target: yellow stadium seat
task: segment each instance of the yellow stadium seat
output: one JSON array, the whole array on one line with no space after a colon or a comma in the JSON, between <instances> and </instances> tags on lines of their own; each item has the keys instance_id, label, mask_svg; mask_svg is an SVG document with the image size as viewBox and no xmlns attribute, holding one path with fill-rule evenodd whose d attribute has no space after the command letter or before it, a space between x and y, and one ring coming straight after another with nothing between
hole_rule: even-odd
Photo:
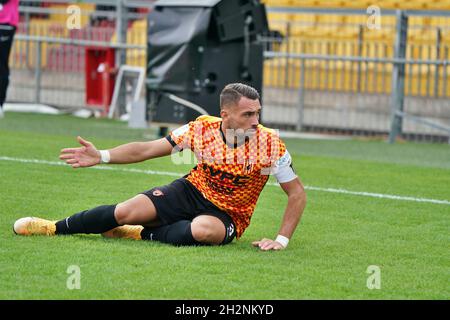
<instances>
[{"instance_id":1,"label":"yellow stadium seat","mask_svg":"<svg viewBox=\"0 0 450 320\"><path fill-rule=\"evenodd\" d=\"M341 8L346 7L346 1L344 0L319 0L317 6L319 6L322 8Z\"/></svg>"},{"instance_id":2,"label":"yellow stadium seat","mask_svg":"<svg viewBox=\"0 0 450 320\"><path fill-rule=\"evenodd\" d=\"M409 18L408 23L409 26L419 26L423 28L431 27L431 23L432 21L430 16L413 16Z\"/></svg>"},{"instance_id":3,"label":"yellow stadium seat","mask_svg":"<svg viewBox=\"0 0 450 320\"><path fill-rule=\"evenodd\" d=\"M31 18L29 25L29 35L34 36L52 37L63 38L67 36L68 32L67 28L59 23L56 23L47 19L35 18ZM43 42L41 46L41 67L45 68L47 65L47 59L48 61L47 53L51 48L55 48L59 46L59 44L48 44L47 42ZM33 67L36 62L35 58L36 52L37 42L31 41L29 44L29 50L30 50L33 62L32 61Z\"/></svg>"},{"instance_id":4,"label":"yellow stadium seat","mask_svg":"<svg viewBox=\"0 0 450 320\"><path fill-rule=\"evenodd\" d=\"M284 35L286 35L286 29L287 25L291 20L291 15L286 13L270 13L269 11L267 19L268 17L269 26L270 30L276 30L280 32Z\"/></svg>"},{"instance_id":5,"label":"yellow stadium seat","mask_svg":"<svg viewBox=\"0 0 450 320\"><path fill-rule=\"evenodd\" d=\"M279 48L282 52L345 56L382 57L393 57L396 32L396 15L385 15L381 10L381 29L369 29L367 15L353 15L343 16L327 14L313 14L305 13L268 16L271 26L278 20L290 21L290 39L286 39ZM336 90L341 91L354 90L358 82L362 91L371 93L384 92L390 93L392 64L382 64L334 61L330 62L310 60L305 63L307 77L306 88L313 90ZM412 59L425 60L438 58L436 46L437 28L441 28L442 43L439 54L439 59L450 59L450 17L434 17L410 16L409 20L407 56ZM427 6L444 10L450 0L412 0L407 2L399 0L359 1L323 1L319 4L315 1L294 1L298 6L335 7L345 5L346 8L355 8L364 9L373 4L383 9L423 9ZM272 86L298 88L300 79L300 60L283 58L266 61L264 68L264 84ZM434 91L434 83L427 83L427 76L436 66L408 66L406 71L408 94L419 95L427 94L427 87ZM443 88L443 67L439 67L439 90L450 90L450 80L447 81L449 88ZM359 29L364 33L362 46L358 43ZM450 67L447 67L447 78L450 78ZM336 81L329 81L328 77L334 77ZM277 26L284 26L286 32L286 23Z\"/></svg>"},{"instance_id":6,"label":"yellow stadium seat","mask_svg":"<svg viewBox=\"0 0 450 320\"><path fill-rule=\"evenodd\" d=\"M382 10L385 9L407 9L407 5L404 4L406 3L405 1L397 0L379 0L375 2L374 5L379 6Z\"/></svg>"},{"instance_id":7,"label":"yellow stadium seat","mask_svg":"<svg viewBox=\"0 0 450 320\"><path fill-rule=\"evenodd\" d=\"M291 18L291 14L287 13L269 12L267 14L267 18L269 22L277 21L289 21Z\"/></svg>"},{"instance_id":8,"label":"yellow stadium seat","mask_svg":"<svg viewBox=\"0 0 450 320\"><path fill-rule=\"evenodd\" d=\"M438 1L430 1L425 4L425 9L434 10L450 10L450 0L440 0Z\"/></svg>"},{"instance_id":9,"label":"yellow stadium seat","mask_svg":"<svg viewBox=\"0 0 450 320\"><path fill-rule=\"evenodd\" d=\"M291 6L300 7L320 7L320 0L292 0L291 2Z\"/></svg>"},{"instance_id":10,"label":"yellow stadium seat","mask_svg":"<svg viewBox=\"0 0 450 320\"><path fill-rule=\"evenodd\" d=\"M450 28L450 17L431 17L431 20L430 25L434 27L449 28Z\"/></svg>"},{"instance_id":11,"label":"yellow stadium seat","mask_svg":"<svg viewBox=\"0 0 450 320\"><path fill-rule=\"evenodd\" d=\"M356 43L351 43L341 42L337 41L333 46L333 54L339 56L353 56L357 55L356 48Z\"/></svg>"},{"instance_id":12,"label":"yellow stadium seat","mask_svg":"<svg viewBox=\"0 0 450 320\"><path fill-rule=\"evenodd\" d=\"M408 47L407 53L407 57L411 59L418 60L435 60L437 56L437 51L435 47L434 46L426 45L422 45L412 44L412 45Z\"/></svg>"},{"instance_id":13,"label":"yellow stadium seat","mask_svg":"<svg viewBox=\"0 0 450 320\"><path fill-rule=\"evenodd\" d=\"M365 9L374 4L374 2L373 1L365 0L357 0L359 1L351 0L346 0L344 6L345 8L356 9Z\"/></svg>"},{"instance_id":14,"label":"yellow stadium seat","mask_svg":"<svg viewBox=\"0 0 450 320\"><path fill-rule=\"evenodd\" d=\"M332 37L336 39L345 40L343 39L352 40L357 40L359 35L359 30L358 28L350 27L346 26L338 29L333 32Z\"/></svg>"},{"instance_id":15,"label":"yellow stadium seat","mask_svg":"<svg viewBox=\"0 0 450 320\"><path fill-rule=\"evenodd\" d=\"M130 28L128 28L127 33L127 44L132 45L141 45L145 46L147 43L147 20L143 19L134 21ZM138 49L128 49L126 56L126 61L127 65L137 66L142 67L146 67L146 50ZM111 39L112 43L116 42L117 36L115 32Z\"/></svg>"},{"instance_id":16,"label":"yellow stadium seat","mask_svg":"<svg viewBox=\"0 0 450 320\"><path fill-rule=\"evenodd\" d=\"M392 15L381 15L381 27L388 27L395 28L396 26L396 16Z\"/></svg>"},{"instance_id":17,"label":"yellow stadium seat","mask_svg":"<svg viewBox=\"0 0 450 320\"><path fill-rule=\"evenodd\" d=\"M264 0L260 2L264 3L266 6L279 7L288 7L295 6L297 1L293 0Z\"/></svg>"},{"instance_id":18,"label":"yellow stadium seat","mask_svg":"<svg viewBox=\"0 0 450 320\"><path fill-rule=\"evenodd\" d=\"M325 38L332 38L336 37L345 38L351 38L357 34L357 29L347 26L347 16L341 15L327 15L305 14L300 15L295 15L296 22L291 27L292 35L301 37L312 38L322 37Z\"/></svg>"},{"instance_id":19,"label":"yellow stadium seat","mask_svg":"<svg viewBox=\"0 0 450 320\"><path fill-rule=\"evenodd\" d=\"M296 14L291 14L289 18L296 22L303 23L307 23L311 24L319 22L318 21L318 17L316 14L310 13L300 13Z\"/></svg>"},{"instance_id":20,"label":"yellow stadium seat","mask_svg":"<svg viewBox=\"0 0 450 320\"><path fill-rule=\"evenodd\" d=\"M426 9L426 5L427 1L421 0L413 0L406 3L408 9L413 9L422 10Z\"/></svg>"},{"instance_id":21,"label":"yellow stadium seat","mask_svg":"<svg viewBox=\"0 0 450 320\"><path fill-rule=\"evenodd\" d=\"M448 29L446 29L446 30L442 32L442 43L449 45L450 45L450 30ZM450 47L447 47L449 51L450 51Z\"/></svg>"},{"instance_id":22,"label":"yellow stadium seat","mask_svg":"<svg viewBox=\"0 0 450 320\"><path fill-rule=\"evenodd\" d=\"M364 32L363 37L365 41L381 41L393 43L393 42L395 38L395 33L392 29L388 28L374 29L364 28Z\"/></svg>"},{"instance_id":23,"label":"yellow stadium seat","mask_svg":"<svg viewBox=\"0 0 450 320\"><path fill-rule=\"evenodd\" d=\"M367 16L363 15L350 15L348 18L348 23L357 26L357 25L361 25L365 26L367 22Z\"/></svg>"},{"instance_id":24,"label":"yellow stadium seat","mask_svg":"<svg viewBox=\"0 0 450 320\"><path fill-rule=\"evenodd\" d=\"M408 42L413 44L420 45L426 44L431 45L432 45L436 44L437 38L437 34L434 30L424 29L421 29L417 30L409 30L408 35Z\"/></svg>"},{"instance_id":25,"label":"yellow stadium seat","mask_svg":"<svg viewBox=\"0 0 450 320\"><path fill-rule=\"evenodd\" d=\"M434 93L436 84L434 80L435 79L434 74L435 68L434 66L430 67L426 65L413 65L406 68L405 81L405 90L408 95L420 95L422 96ZM444 82L444 79L442 67L441 66L438 78L438 85L439 91L442 91ZM449 88L450 81L447 81L447 88L444 89L448 92ZM448 70L447 72L447 78L448 76Z\"/></svg>"},{"instance_id":26,"label":"yellow stadium seat","mask_svg":"<svg viewBox=\"0 0 450 320\"><path fill-rule=\"evenodd\" d=\"M326 15L318 15L317 18L317 23L322 24L342 24L346 23L347 19L347 16L343 15L335 14L328 14Z\"/></svg>"}]
</instances>

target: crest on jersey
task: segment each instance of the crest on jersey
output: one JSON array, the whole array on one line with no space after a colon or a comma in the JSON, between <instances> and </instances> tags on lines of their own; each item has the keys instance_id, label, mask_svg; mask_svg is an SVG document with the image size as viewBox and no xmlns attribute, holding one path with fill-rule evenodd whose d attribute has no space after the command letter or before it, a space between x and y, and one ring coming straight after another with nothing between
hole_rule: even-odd
<instances>
[{"instance_id":1,"label":"crest on jersey","mask_svg":"<svg viewBox=\"0 0 450 320\"><path fill-rule=\"evenodd\" d=\"M161 196L165 194L161 191L161 190L157 189L153 191L153 196Z\"/></svg>"},{"instance_id":2,"label":"crest on jersey","mask_svg":"<svg viewBox=\"0 0 450 320\"><path fill-rule=\"evenodd\" d=\"M254 163L253 163L248 159L247 158L244 162L243 167L243 172L244 174L248 174L252 172L254 168Z\"/></svg>"}]
</instances>

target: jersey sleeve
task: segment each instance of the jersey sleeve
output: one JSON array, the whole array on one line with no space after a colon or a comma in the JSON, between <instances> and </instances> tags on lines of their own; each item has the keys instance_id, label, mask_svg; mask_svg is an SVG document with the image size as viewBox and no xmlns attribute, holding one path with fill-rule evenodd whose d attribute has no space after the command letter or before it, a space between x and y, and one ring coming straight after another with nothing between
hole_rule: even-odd
<instances>
[{"instance_id":1,"label":"jersey sleeve","mask_svg":"<svg viewBox=\"0 0 450 320\"><path fill-rule=\"evenodd\" d=\"M283 183L288 182L294 180L297 176L293 168L292 162L292 158L285 145L283 141L277 136L276 142L275 144L276 146L274 154L277 156L272 163L271 170L270 170L279 183Z\"/></svg>"},{"instance_id":2,"label":"jersey sleeve","mask_svg":"<svg viewBox=\"0 0 450 320\"><path fill-rule=\"evenodd\" d=\"M170 142L172 146L180 151L184 149L191 149L192 151L193 142L195 135L195 123L196 122L192 121L172 131L166 138Z\"/></svg>"},{"instance_id":3,"label":"jersey sleeve","mask_svg":"<svg viewBox=\"0 0 450 320\"><path fill-rule=\"evenodd\" d=\"M273 174L279 183L285 183L293 180L298 177L297 176L293 168L292 163L292 158L287 149L284 149L284 153L275 163L272 169Z\"/></svg>"}]
</instances>

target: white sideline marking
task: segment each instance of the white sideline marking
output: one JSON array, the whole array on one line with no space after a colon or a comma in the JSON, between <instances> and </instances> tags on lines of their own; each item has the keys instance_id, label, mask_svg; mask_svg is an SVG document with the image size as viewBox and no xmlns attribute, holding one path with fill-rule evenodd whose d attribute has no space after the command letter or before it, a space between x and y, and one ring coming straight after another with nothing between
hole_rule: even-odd
<instances>
[{"instance_id":1,"label":"white sideline marking","mask_svg":"<svg viewBox=\"0 0 450 320\"><path fill-rule=\"evenodd\" d=\"M309 190L344 194L379 198L397 200L406 201L423 202L428 203L450 205L450 201L446 200L441 200L421 198L375 193L351 191L350 190L331 188L326 188L310 186L305 186L305 189ZM94 167L90 167L90 169L119 171L124 172L140 173L152 175L158 175L178 177L182 177L185 173L179 173L163 171L146 170L129 168L122 168L102 166L96 166ZM42 164L56 166L63 166L70 167L62 161L56 162L57 161L52 161L33 159L28 159L0 156L0 161L8 161L24 163ZM266 183L270 186L279 186L279 183Z\"/></svg>"}]
</instances>

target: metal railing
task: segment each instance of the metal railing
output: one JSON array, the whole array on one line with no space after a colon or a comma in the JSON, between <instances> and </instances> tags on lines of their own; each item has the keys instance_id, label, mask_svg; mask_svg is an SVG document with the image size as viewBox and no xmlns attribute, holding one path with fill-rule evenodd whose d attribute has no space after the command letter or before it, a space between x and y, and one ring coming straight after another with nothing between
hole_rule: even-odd
<instances>
[{"instance_id":1,"label":"metal railing","mask_svg":"<svg viewBox=\"0 0 450 320\"><path fill-rule=\"evenodd\" d=\"M409 66L440 66L450 73L450 60L441 61L427 60L411 60L395 58L376 58L332 56L304 54L289 54L269 51L265 53L265 57L271 59L277 59L283 62L287 57L291 62L291 74L288 81L295 84L288 87L265 85L264 100L263 121L277 127L294 128L299 131L304 130L316 130L373 134L388 134L390 130L393 99L391 94L393 65L398 64ZM406 95L406 110L417 116L408 117L409 121L423 118L418 122L429 126L426 128L420 128L410 125L404 128L418 135L438 135L444 133L450 134L450 109L448 91L444 91L442 96L437 98L433 97ZM357 63L362 63L367 66L371 66L371 71L363 67L362 80L358 75ZM424 104L425 99L436 106ZM384 71L380 77L379 71ZM270 82L270 77L265 82Z\"/></svg>"},{"instance_id":2,"label":"metal railing","mask_svg":"<svg viewBox=\"0 0 450 320\"><path fill-rule=\"evenodd\" d=\"M117 65L146 65L146 24L138 28L128 28L129 22L134 21L133 27L137 22L146 21L146 13L129 12L129 8L140 8L151 9L154 1L85 1L81 4L58 0L48 1L59 6L56 7L33 7L27 5L35 1L26 0L20 2L20 11L22 18L15 36L10 58L11 76L11 83L8 96L9 100L25 102L44 103L64 108L85 108L85 54L86 48L93 47L115 49ZM82 22L81 28L70 29L66 21L71 14L65 9L72 5L85 5L86 3L106 5L111 5L110 10L88 10L83 7L79 12ZM122 92L119 99L123 98Z\"/></svg>"},{"instance_id":3,"label":"metal railing","mask_svg":"<svg viewBox=\"0 0 450 320\"><path fill-rule=\"evenodd\" d=\"M34 77L35 83L35 89L34 103L41 103L42 77L42 48L44 44L49 45L53 44L62 45L66 45L74 47L87 47L108 48L122 50L131 49L146 50L146 46L123 44L116 44L108 42L86 40L68 39L60 39L38 36L30 36L16 35L16 41L22 41L33 42L35 45ZM80 55L74 60L73 58L69 63L74 66L76 71L83 70L84 73L84 67L80 67L84 61L84 56ZM74 51L79 53L79 51L72 48L68 51ZM75 64L73 62L79 63L79 65ZM61 71L60 69L55 71Z\"/></svg>"},{"instance_id":4,"label":"metal railing","mask_svg":"<svg viewBox=\"0 0 450 320\"><path fill-rule=\"evenodd\" d=\"M264 69L263 110L262 121L273 127L299 130L386 136L392 131L393 119L402 124L398 133L416 140L445 141L450 135L450 59L449 55L450 13L433 12L446 23L442 25L417 26L409 25L407 31L414 35L417 30L426 30L426 34L433 34L434 38L408 43L403 56L397 55L395 44L396 20L395 11L383 11L383 17L390 17L379 34L375 34L356 18L365 15L365 10L348 10L300 9L279 11L275 8L269 8L268 12L284 12L317 15L346 15L355 16L355 22L338 19L296 22L288 21L278 22L279 36L260 38L266 44ZM118 63L134 64L146 67L146 45L133 43L145 43L146 32L124 33L126 6L137 7L141 1L122 1L122 10L89 13L89 17L105 16L115 21L107 27L87 26L81 30L62 31L54 24L52 33L39 31L30 24L22 24L16 37L12 55L12 99L47 103L67 107L84 107L84 46L114 47L119 53ZM404 66L402 93L397 89L398 79L394 77L395 66ZM431 12L405 11L412 17L428 16ZM118 2L104 0L91 2L109 4ZM29 14L36 13L36 8L24 10ZM323 36L313 37L307 33L317 32ZM119 33L116 21L122 21ZM396 108L397 103L402 103L403 108ZM115 42L110 41L115 33ZM272 22L271 27L278 25Z\"/></svg>"},{"instance_id":5,"label":"metal railing","mask_svg":"<svg viewBox=\"0 0 450 320\"><path fill-rule=\"evenodd\" d=\"M324 26L308 16L302 22L290 21L278 26L279 36L260 39L266 43L263 98L264 104L262 119L267 124L273 127L312 131L390 136L390 142L394 142L397 136L422 141L450 141L450 84L448 77L450 70L450 12L438 12L434 15L445 23L441 25L410 25L403 23L404 33L414 40L410 43L403 41L404 51L399 54L396 40L400 26L396 24L399 19L395 15L391 17L387 28L369 36L370 32L360 19L356 24L343 23L335 18ZM303 18L308 14L341 14L362 15L361 10L335 10L290 8L289 13L301 13ZM391 14L410 14L414 17L433 14L429 12L411 12L383 11L384 15ZM274 12L287 12L279 10L268 10Z\"/></svg>"}]
</instances>

